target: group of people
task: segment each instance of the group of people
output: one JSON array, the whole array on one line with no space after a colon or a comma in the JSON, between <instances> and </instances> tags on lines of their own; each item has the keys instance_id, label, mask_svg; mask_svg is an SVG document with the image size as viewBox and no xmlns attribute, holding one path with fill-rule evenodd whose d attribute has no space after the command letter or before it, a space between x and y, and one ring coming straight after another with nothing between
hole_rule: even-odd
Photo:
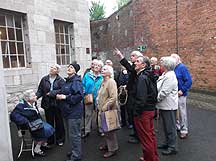
<instances>
[{"instance_id":1,"label":"group of people","mask_svg":"<svg viewBox=\"0 0 216 161\"><path fill-rule=\"evenodd\" d=\"M101 116L102 113L110 110L116 110L121 112L122 120L121 125L122 127L128 124L128 127L133 129L133 133L131 134L128 143L140 143L142 148L143 154L139 159L142 161L158 161L157 148L163 149L162 154L165 155L177 154L177 145L176 138L178 129L180 132L180 138L185 139L188 135L188 127L186 103L187 93L190 88L192 83L192 79L186 66L181 61L179 55L175 54L161 58L158 66L156 57L150 59L138 51L133 51L130 56L131 60L129 62L117 48L113 53L120 60L121 69L117 78L113 68L112 60L108 60L104 63L96 58L92 60L91 67L87 69L82 78L76 73L80 70L80 66L75 62L68 65L67 72L68 77L65 79L59 76L60 66L56 64L50 67L49 74L41 79L38 89L36 93L32 90L27 90L24 94L23 101L19 103L11 113L11 120L15 122L18 126L28 125L33 121L41 117L37 107L35 104L37 100L42 97L41 106L44 109L46 121L43 121L43 127L35 131L30 131L33 137L37 142L34 151L36 155L45 156L44 149L49 149L51 144L56 144L59 146L64 146L66 131L69 140L68 161L77 161L82 159L81 142L81 138L86 138L91 134L94 112L97 116L97 125L98 131L104 138L104 143L99 146L99 150L104 151L103 158L108 158L114 156L119 149L117 136L116 134L117 130L104 131ZM163 123L163 129L165 136L163 144L157 144L154 128L154 119L158 113ZM120 102L118 87L122 87L126 92L126 101ZM83 100L91 95L92 99L91 103L85 104ZM118 120L116 115L112 115L112 120Z\"/></svg>"}]
</instances>

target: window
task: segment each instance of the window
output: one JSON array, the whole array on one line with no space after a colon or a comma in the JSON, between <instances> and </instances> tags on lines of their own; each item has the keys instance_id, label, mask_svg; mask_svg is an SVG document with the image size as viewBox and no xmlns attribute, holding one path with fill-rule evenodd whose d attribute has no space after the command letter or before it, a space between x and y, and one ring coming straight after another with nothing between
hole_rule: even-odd
<instances>
[{"instance_id":1,"label":"window","mask_svg":"<svg viewBox=\"0 0 216 161\"><path fill-rule=\"evenodd\" d=\"M57 63L60 65L66 65L70 64L71 61L72 63L73 50L74 52L73 45L74 47L73 42L74 38L73 37L73 24L65 22L55 20L54 23L55 31L56 47L56 51Z\"/></svg>"},{"instance_id":2,"label":"window","mask_svg":"<svg viewBox=\"0 0 216 161\"><path fill-rule=\"evenodd\" d=\"M0 10L0 42L2 54L3 66L5 68L13 68L26 67L26 62L25 45L23 35L23 16L20 14L16 14L4 13L4 12Z\"/></svg>"}]
</instances>

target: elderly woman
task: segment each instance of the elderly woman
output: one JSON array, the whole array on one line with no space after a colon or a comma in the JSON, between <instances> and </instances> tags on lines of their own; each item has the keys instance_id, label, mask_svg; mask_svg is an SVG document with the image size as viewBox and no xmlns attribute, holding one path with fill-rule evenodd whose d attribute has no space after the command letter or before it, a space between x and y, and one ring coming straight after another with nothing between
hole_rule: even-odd
<instances>
[{"instance_id":1,"label":"elderly woman","mask_svg":"<svg viewBox=\"0 0 216 161\"><path fill-rule=\"evenodd\" d=\"M70 147L69 151L67 155L70 159L66 161L77 161L82 159L81 144L81 125L83 106L83 102L82 104L83 96L83 88L81 78L77 73L80 69L80 65L74 62L68 66L67 71L68 76L66 79L66 83L62 88L59 95L57 93L56 98L61 101L60 102L60 106L62 111L63 117L66 119L68 138L69 136Z\"/></svg>"},{"instance_id":2,"label":"elderly woman","mask_svg":"<svg viewBox=\"0 0 216 161\"><path fill-rule=\"evenodd\" d=\"M85 126L83 135L82 136L83 138L89 136L89 135L91 131L92 120L93 114L94 109L96 109L96 101L97 93L102 81L101 69L103 65L102 61L98 60L95 59L94 62L92 69L93 70L87 73L86 73L82 80L82 82L84 90L84 94L85 96L88 94L93 94L93 103L91 104L85 104L85 118L84 122Z\"/></svg>"},{"instance_id":3,"label":"elderly woman","mask_svg":"<svg viewBox=\"0 0 216 161\"><path fill-rule=\"evenodd\" d=\"M56 95L65 83L64 79L58 75L60 68L61 67L57 64L50 66L50 70L48 75L44 76L41 80L36 94L38 100L41 96L42 97L41 106L45 111L45 113L46 121L54 127L55 127L55 135L56 139L53 135L48 141L48 144L54 144L55 139L56 141L56 144L60 146L62 146L64 144L65 138L65 131L62 117L60 108L56 99Z\"/></svg>"},{"instance_id":4,"label":"elderly woman","mask_svg":"<svg viewBox=\"0 0 216 161\"><path fill-rule=\"evenodd\" d=\"M169 57L164 57L161 61L161 68L163 69L164 73L159 78L157 83L158 93L158 102L156 106L159 109L160 115L162 119L165 136L165 140L163 144L159 145L158 146L159 149L163 149L162 154L165 155L170 155L175 154L177 153L176 144L176 135L177 137L176 130L176 123L175 114L178 107L178 84L175 73L174 72L175 65L175 61L173 58Z\"/></svg>"},{"instance_id":5,"label":"elderly woman","mask_svg":"<svg viewBox=\"0 0 216 161\"><path fill-rule=\"evenodd\" d=\"M17 126L25 127L29 127L29 123L41 118L40 114L38 110L34 104L36 102L37 98L33 90L28 90L24 92L24 95L23 102L16 105L15 109L12 112L10 116L11 121L15 122ZM31 128L29 128L33 138L36 142L36 145L34 149L34 152L36 155L43 156L45 155L45 152L41 150L41 147L48 148L50 148L49 147L46 142L49 137L53 135L54 131L53 127L47 123L43 121L43 125L40 129L32 131L31 132Z\"/></svg>"},{"instance_id":6,"label":"elderly woman","mask_svg":"<svg viewBox=\"0 0 216 161\"><path fill-rule=\"evenodd\" d=\"M97 98L99 114L98 115L100 116L101 112L108 111L106 110L118 109L117 94L117 87L116 82L112 79L111 78L111 74L113 73L113 69L111 66L105 65L102 69L103 82L102 83L100 89L99 89ZM105 145L100 146L99 149L101 150L105 150L107 151L104 155L103 154L104 158L108 158L116 154L116 153L118 149L118 144L117 140L116 131L113 131L109 132L105 132ZM100 128L102 124L100 117L99 118L98 116L99 128Z\"/></svg>"}]
</instances>

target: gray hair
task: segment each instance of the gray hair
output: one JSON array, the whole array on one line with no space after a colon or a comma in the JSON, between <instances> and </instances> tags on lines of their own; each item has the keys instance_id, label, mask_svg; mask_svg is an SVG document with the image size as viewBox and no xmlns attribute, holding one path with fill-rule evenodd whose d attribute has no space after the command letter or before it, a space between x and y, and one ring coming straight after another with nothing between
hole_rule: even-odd
<instances>
[{"instance_id":1,"label":"gray hair","mask_svg":"<svg viewBox=\"0 0 216 161\"><path fill-rule=\"evenodd\" d=\"M168 57L163 57L162 61L161 62L162 65L169 71L173 71L174 70L176 66L176 62L174 58L170 56L166 56Z\"/></svg>"},{"instance_id":2,"label":"gray hair","mask_svg":"<svg viewBox=\"0 0 216 161\"><path fill-rule=\"evenodd\" d=\"M33 95L35 94L34 90L31 89L29 90L24 91L23 95L23 99L26 101L33 99L34 96Z\"/></svg>"},{"instance_id":3,"label":"gray hair","mask_svg":"<svg viewBox=\"0 0 216 161\"><path fill-rule=\"evenodd\" d=\"M140 56L137 58L141 57L142 59L142 63L144 64L145 63L149 68L150 64L150 60L149 57L145 56L141 55L143 56Z\"/></svg>"},{"instance_id":4,"label":"gray hair","mask_svg":"<svg viewBox=\"0 0 216 161\"><path fill-rule=\"evenodd\" d=\"M113 62L109 59L108 58L105 62L106 65L111 64L109 65L113 66Z\"/></svg>"}]
</instances>

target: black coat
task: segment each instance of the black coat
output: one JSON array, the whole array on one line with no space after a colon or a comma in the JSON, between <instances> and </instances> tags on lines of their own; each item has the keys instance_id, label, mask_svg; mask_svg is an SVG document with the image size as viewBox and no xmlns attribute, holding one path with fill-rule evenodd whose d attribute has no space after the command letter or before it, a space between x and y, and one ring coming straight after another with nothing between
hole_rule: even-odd
<instances>
[{"instance_id":1,"label":"black coat","mask_svg":"<svg viewBox=\"0 0 216 161\"><path fill-rule=\"evenodd\" d=\"M127 107L128 109L132 109L134 104L134 99L136 94L136 90L137 74L135 68L135 64L133 64L131 65L124 57L120 62L126 69L128 72L128 80L127 84L128 96Z\"/></svg>"},{"instance_id":2,"label":"black coat","mask_svg":"<svg viewBox=\"0 0 216 161\"><path fill-rule=\"evenodd\" d=\"M49 80L50 75L46 75L48 76L44 76L41 80L37 91L36 93L37 97L38 100L41 96L42 97L41 106L42 108L47 109L51 107L57 107L58 103L58 101L56 99L56 93L57 95L60 91L62 86L64 86L65 82L63 78L58 75L57 75L55 80L54 81L53 86L53 90L51 91L50 92L51 84ZM46 94L49 93L49 96Z\"/></svg>"},{"instance_id":3,"label":"black coat","mask_svg":"<svg viewBox=\"0 0 216 161\"><path fill-rule=\"evenodd\" d=\"M152 101L154 96L154 94L151 88L149 87L151 86L150 83L155 83L156 86L156 81L158 78L158 76L153 73L150 67L148 67L139 73L138 74L136 85L136 93L134 99L133 114L136 116L140 115L142 112L147 111L154 111L155 109L156 103Z\"/></svg>"}]
</instances>

